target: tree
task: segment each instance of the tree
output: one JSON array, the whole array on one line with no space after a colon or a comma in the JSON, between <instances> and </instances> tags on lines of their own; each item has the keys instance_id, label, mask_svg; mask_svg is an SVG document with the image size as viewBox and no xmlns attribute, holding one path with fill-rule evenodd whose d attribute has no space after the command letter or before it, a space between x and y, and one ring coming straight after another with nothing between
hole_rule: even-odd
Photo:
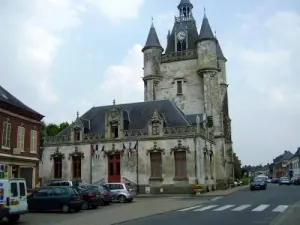
<instances>
[{"instance_id":1,"label":"tree","mask_svg":"<svg viewBox=\"0 0 300 225\"><path fill-rule=\"evenodd\" d=\"M58 125L53 123L49 123L48 126L43 120L41 126L41 132L40 145L42 148L44 139L47 136L55 136L61 132L61 131L70 126L68 122L63 122Z\"/></svg>"}]
</instances>

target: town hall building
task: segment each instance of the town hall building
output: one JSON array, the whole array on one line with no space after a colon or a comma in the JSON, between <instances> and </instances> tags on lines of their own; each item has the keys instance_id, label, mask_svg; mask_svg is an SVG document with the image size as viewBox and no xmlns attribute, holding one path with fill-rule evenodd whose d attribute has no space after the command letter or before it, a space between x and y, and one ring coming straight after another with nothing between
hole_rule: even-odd
<instances>
[{"instance_id":1,"label":"town hall building","mask_svg":"<svg viewBox=\"0 0 300 225\"><path fill-rule=\"evenodd\" d=\"M45 137L45 147L40 168L41 178L45 183L53 179L78 180L88 183L123 182L129 182L136 186L139 193L189 193L193 185L201 183L207 190L224 189L228 187L234 176L233 167L233 152L231 136L231 121L228 110L228 86L226 76L226 59L223 54L219 42L213 33L206 15L204 15L200 31L198 33L193 13L193 6L189 0L182 0L178 6L179 16L175 17L174 26L168 33L167 47L165 51L161 45L153 24L150 29L146 43L142 51L144 55L144 102L140 102L125 104L117 104L114 100L113 105L94 107L82 115L77 114L76 121L55 137Z\"/></svg>"}]
</instances>

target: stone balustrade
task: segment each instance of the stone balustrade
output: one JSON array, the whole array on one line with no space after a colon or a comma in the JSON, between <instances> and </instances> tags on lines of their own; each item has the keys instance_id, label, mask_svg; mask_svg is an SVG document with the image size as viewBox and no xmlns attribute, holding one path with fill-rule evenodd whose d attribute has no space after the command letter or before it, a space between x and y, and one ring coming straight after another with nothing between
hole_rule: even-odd
<instances>
[{"instance_id":1,"label":"stone balustrade","mask_svg":"<svg viewBox=\"0 0 300 225\"><path fill-rule=\"evenodd\" d=\"M164 127L161 134L157 135L159 137L182 136L192 135L205 137L210 140L213 140L213 134L211 133L207 133L204 129L200 129L200 133L197 134L197 130L196 126L184 126L182 127ZM150 138L154 136L150 134L149 134L147 129L136 129L132 130L124 130L123 132L123 136L117 139L128 139L137 138L135 139L144 138ZM44 144L46 145L69 144L73 143L70 135L66 135L62 136L46 137L44 140ZM91 143L99 141L107 140L111 140L113 138L105 138L105 135L100 133L87 133L83 135L83 139L82 141L78 141L78 143Z\"/></svg>"},{"instance_id":2,"label":"stone balustrade","mask_svg":"<svg viewBox=\"0 0 300 225\"><path fill-rule=\"evenodd\" d=\"M197 58L197 54L196 50L187 50L185 51L175 52L164 54L163 53L161 57L161 61L162 63L166 62L170 62L182 60L195 59Z\"/></svg>"}]
</instances>

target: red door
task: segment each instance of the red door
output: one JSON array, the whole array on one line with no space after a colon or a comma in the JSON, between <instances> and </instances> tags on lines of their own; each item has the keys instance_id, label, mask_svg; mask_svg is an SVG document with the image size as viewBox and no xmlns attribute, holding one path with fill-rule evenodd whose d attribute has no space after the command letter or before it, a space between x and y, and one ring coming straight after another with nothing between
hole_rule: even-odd
<instances>
[{"instance_id":1,"label":"red door","mask_svg":"<svg viewBox=\"0 0 300 225\"><path fill-rule=\"evenodd\" d=\"M109 183L114 182L121 182L120 169L120 154L116 154L112 155L108 155L108 181Z\"/></svg>"}]
</instances>

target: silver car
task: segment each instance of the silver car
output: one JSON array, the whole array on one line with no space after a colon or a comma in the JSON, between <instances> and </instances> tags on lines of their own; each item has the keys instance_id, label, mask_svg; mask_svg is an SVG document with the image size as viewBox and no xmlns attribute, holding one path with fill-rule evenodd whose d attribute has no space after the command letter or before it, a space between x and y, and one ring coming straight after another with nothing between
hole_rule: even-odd
<instances>
[{"instance_id":1,"label":"silver car","mask_svg":"<svg viewBox=\"0 0 300 225\"><path fill-rule=\"evenodd\" d=\"M116 200L122 203L128 202L132 202L136 194L136 192L134 188L129 184L121 183L106 183L105 185L110 191L112 200Z\"/></svg>"}]
</instances>

